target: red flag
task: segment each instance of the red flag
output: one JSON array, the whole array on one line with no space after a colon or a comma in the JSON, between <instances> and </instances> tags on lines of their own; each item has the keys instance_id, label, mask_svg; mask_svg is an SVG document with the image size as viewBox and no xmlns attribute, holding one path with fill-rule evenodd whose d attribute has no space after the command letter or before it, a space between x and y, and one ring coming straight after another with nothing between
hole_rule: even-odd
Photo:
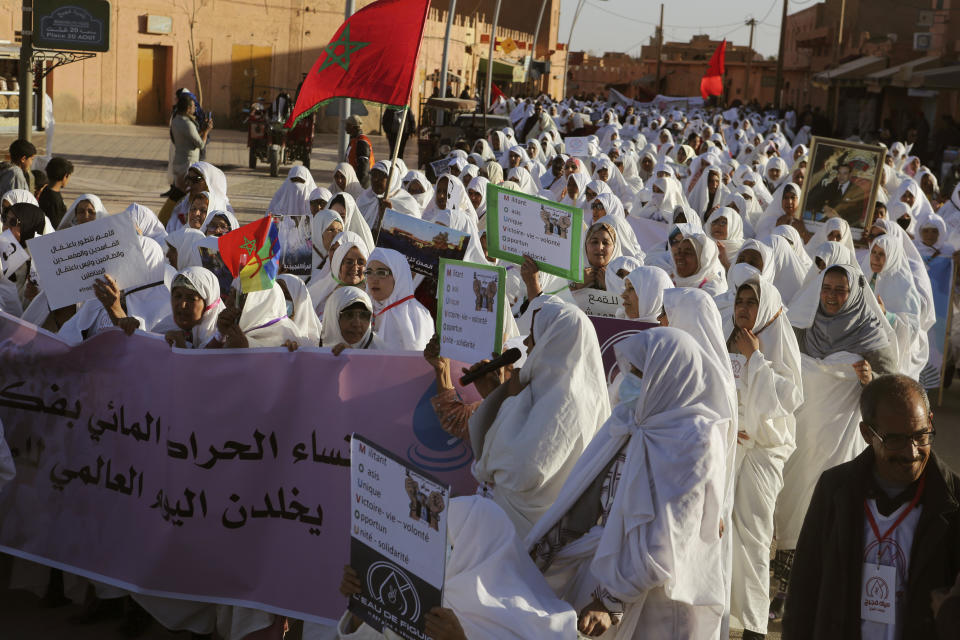
<instances>
[{"instance_id":1,"label":"red flag","mask_svg":"<svg viewBox=\"0 0 960 640\"><path fill-rule=\"evenodd\" d=\"M490 111L492 111L499 97L503 97L505 99L507 98L495 83L491 83L491 94L492 98L490 102Z\"/></svg>"},{"instance_id":2,"label":"red flag","mask_svg":"<svg viewBox=\"0 0 960 640\"><path fill-rule=\"evenodd\" d=\"M233 276L240 279L241 289L244 293L271 288L277 276L279 261L279 237L277 225L273 223L273 216L267 215L259 220L242 226L221 236L218 240L218 251L222 260Z\"/></svg>"},{"instance_id":3,"label":"red flag","mask_svg":"<svg viewBox=\"0 0 960 640\"><path fill-rule=\"evenodd\" d=\"M289 129L300 119L334 98L355 98L400 107L408 103L430 0L378 0L355 13L342 25L328 45L323 49L303 84L292 113L285 126Z\"/></svg>"},{"instance_id":4,"label":"red flag","mask_svg":"<svg viewBox=\"0 0 960 640\"><path fill-rule=\"evenodd\" d=\"M723 83L722 79L725 69L725 56L726 40L723 40L713 54L707 72L701 81L701 94L705 101L711 95L720 96L723 92Z\"/></svg>"}]
</instances>

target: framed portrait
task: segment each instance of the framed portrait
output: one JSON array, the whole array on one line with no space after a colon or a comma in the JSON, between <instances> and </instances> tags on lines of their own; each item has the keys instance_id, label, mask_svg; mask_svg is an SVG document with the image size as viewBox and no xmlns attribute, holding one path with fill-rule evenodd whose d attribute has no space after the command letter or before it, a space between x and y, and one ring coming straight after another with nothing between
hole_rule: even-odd
<instances>
[{"instance_id":1,"label":"framed portrait","mask_svg":"<svg viewBox=\"0 0 960 640\"><path fill-rule=\"evenodd\" d=\"M801 214L804 224L809 231L816 232L830 217L841 217L849 223L853 238L859 241L872 222L877 189L881 175L885 152L882 147L820 137L813 137L800 205Z\"/></svg>"}]
</instances>

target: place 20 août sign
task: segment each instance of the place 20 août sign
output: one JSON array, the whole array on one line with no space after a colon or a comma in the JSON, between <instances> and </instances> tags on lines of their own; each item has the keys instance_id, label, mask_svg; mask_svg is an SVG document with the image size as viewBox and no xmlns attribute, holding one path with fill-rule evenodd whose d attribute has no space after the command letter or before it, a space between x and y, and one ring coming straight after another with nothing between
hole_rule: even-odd
<instances>
[{"instance_id":1,"label":"place 20 ao\u00fbt sign","mask_svg":"<svg viewBox=\"0 0 960 640\"><path fill-rule=\"evenodd\" d=\"M34 0L34 12L33 47L69 51L105 52L109 50L111 9L109 0L74 0L68 4L62 0Z\"/></svg>"}]
</instances>

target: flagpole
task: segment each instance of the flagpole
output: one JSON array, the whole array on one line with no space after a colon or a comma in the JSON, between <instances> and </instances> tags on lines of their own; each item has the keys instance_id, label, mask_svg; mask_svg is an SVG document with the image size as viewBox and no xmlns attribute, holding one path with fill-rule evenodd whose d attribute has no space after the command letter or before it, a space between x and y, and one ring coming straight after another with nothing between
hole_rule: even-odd
<instances>
[{"instance_id":1,"label":"flagpole","mask_svg":"<svg viewBox=\"0 0 960 640\"><path fill-rule=\"evenodd\" d=\"M382 200L389 198L389 191L393 176L395 171L400 145L403 135L409 107L409 102L404 107L401 114L401 119L394 145L392 153L392 158L386 186L383 196L381 198L381 204L374 230L373 235L376 243L379 237L379 234L385 209L382 205Z\"/></svg>"}]
</instances>

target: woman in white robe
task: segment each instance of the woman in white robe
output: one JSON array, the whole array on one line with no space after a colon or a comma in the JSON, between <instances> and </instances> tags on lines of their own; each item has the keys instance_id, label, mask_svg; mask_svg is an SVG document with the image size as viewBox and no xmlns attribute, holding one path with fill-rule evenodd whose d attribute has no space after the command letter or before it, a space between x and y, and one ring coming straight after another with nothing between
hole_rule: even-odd
<instances>
[{"instance_id":1,"label":"woman in white robe","mask_svg":"<svg viewBox=\"0 0 960 640\"><path fill-rule=\"evenodd\" d=\"M783 483L783 467L795 448L795 411L804 402L799 349L779 293L769 280L754 275L737 288L734 306L724 317L724 332L734 369L738 396L739 428L736 452L736 478L731 531L734 556L732 579L731 614L740 620L746 630L762 636L766 634L768 621L770 549L774 534L774 508Z\"/></svg>"},{"instance_id":2,"label":"woman in white robe","mask_svg":"<svg viewBox=\"0 0 960 640\"><path fill-rule=\"evenodd\" d=\"M555 502L526 537L525 544L553 590L579 612L579 632L602 640L717 639L725 600L721 565L720 524L725 468L722 429L729 419L716 365L688 334L669 328L653 328L621 341L615 348L621 370L627 372L621 390L621 402L574 467Z\"/></svg>"},{"instance_id":3,"label":"woman in white robe","mask_svg":"<svg viewBox=\"0 0 960 640\"><path fill-rule=\"evenodd\" d=\"M806 273L812 265L812 258L807 254L805 245L799 233L796 228L790 225L779 225L772 230L772 235L777 235L783 237L789 244L798 262L801 269Z\"/></svg>"},{"instance_id":4,"label":"woman in white robe","mask_svg":"<svg viewBox=\"0 0 960 640\"><path fill-rule=\"evenodd\" d=\"M373 250L375 244L370 228L367 224L353 196L345 192L336 195L329 201L328 208L338 212L343 222L344 231L352 232L361 238L368 252Z\"/></svg>"},{"instance_id":5,"label":"woman in white robe","mask_svg":"<svg viewBox=\"0 0 960 640\"><path fill-rule=\"evenodd\" d=\"M621 200L612 193L597 194L591 205L591 214L589 218L585 216L584 220L592 219L594 224L604 221L614 227L622 255L633 256L643 259L644 253L640 246L633 229L627 221Z\"/></svg>"},{"instance_id":6,"label":"woman in white robe","mask_svg":"<svg viewBox=\"0 0 960 640\"><path fill-rule=\"evenodd\" d=\"M76 213L77 207L86 202L93 206L94 214L94 219L100 219L109 215L98 196L89 193L78 196L69 207L58 225L57 230L66 229L77 225Z\"/></svg>"},{"instance_id":7,"label":"woman in white robe","mask_svg":"<svg viewBox=\"0 0 960 640\"><path fill-rule=\"evenodd\" d=\"M153 211L147 207L136 203L132 203L121 213L130 215L134 222L136 228L141 235L151 238L163 247L167 232Z\"/></svg>"},{"instance_id":8,"label":"woman in white robe","mask_svg":"<svg viewBox=\"0 0 960 640\"><path fill-rule=\"evenodd\" d=\"M889 234L884 234L871 241L869 252L861 263L861 268L885 313L887 320L896 331L899 350L899 371L917 380L929 357L928 326L923 322L922 299L917 289L901 243L897 238Z\"/></svg>"},{"instance_id":9,"label":"woman in white robe","mask_svg":"<svg viewBox=\"0 0 960 640\"><path fill-rule=\"evenodd\" d=\"M897 360L898 350L895 333L886 320L871 290L866 285L859 268L853 265L836 265L826 269L805 285L790 304L788 317L795 330L801 355L801 369L804 387L804 402L796 413L796 449L784 467L784 483L774 511L778 550L774 568L781 587L776 601L784 599L792 558L804 517L817 481L824 470L852 460L865 446L859 432L860 414L858 403L862 387L878 375L898 372Z\"/></svg>"},{"instance_id":10,"label":"woman in white robe","mask_svg":"<svg viewBox=\"0 0 960 640\"><path fill-rule=\"evenodd\" d=\"M415 200L421 209L425 209L434 196L434 189L423 172L414 170L407 173L402 180L403 187Z\"/></svg>"},{"instance_id":11,"label":"woman in white robe","mask_svg":"<svg viewBox=\"0 0 960 640\"><path fill-rule=\"evenodd\" d=\"M467 188L467 196L473 206L477 216L476 224L480 230L484 230L486 223L487 195L487 187L489 180L482 176L477 176L472 179Z\"/></svg>"},{"instance_id":12,"label":"woman in white robe","mask_svg":"<svg viewBox=\"0 0 960 640\"><path fill-rule=\"evenodd\" d=\"M737 256L744 241L743 226L743 220L737 211L728 207L723 207L714 211L706 221L705 231L717 244L719 259L725 270L729 270L730 266L736 263Z\"/></svg>"},{"instance_id":13,"label":"woman in white robe","mask_svg":"<svg viewBox=\"0 0 960 640\"><path fill-rule=\"evenodd\" d=\"M414 296L414 286L409 264L404 256L397 251L377 247L371 252L367 263L366 276L367 290L373 300L374 318L374 330L383 342L385 349L396 351L423 351L435 331L434 322L426 308ZM384 270L390 272L383 275Z\"/></svg>"},{"instance_id":14,"label":"woman in white robe","mask_svg":"<svg viewBox=\"0 0 960 640\"><path fill-rule=\"evenodd\" d=\"M825 242L830 241L834 241L839 242L847 248L851 255L856 255L849 223L842 218L837 217L835 218L829 218L814 234L806 244L806 251L812 257L814 252Z\"/></svg>"},{"instance_id":15,"label":"woman in white robe","mask_svg":"<svg viewBox=\"0 0 960 640\"><path fill-rule=\"evenodd\" d=\"M323 311L327 298L340 286L362 286L363 278L362 272L366 267L369 254L366 245L361 237L348 231L337 234L331 244L331 248L336 247L329 262L329 269L317 278L311 280L308 289L319 319L323 321Z\"/></svg>"},{"instance_id":16,"label":"woman in white robe","mask_svg":"<svg viewBox=\"0 0 960 640\"><path fill-rule=\"evenodd\" d=\"M378 161L370 171L371 187L367 189L356 199L356 203L364 219L371 230L375 228L380 215L381 196L390 203L390 208L401 213L420 218L421 210L415 199L411 195L401 188L401 174L395 170L388 186L387 181L390 174L390 163L385 161ZM383 188L380 194L376 193L373 187L374 181L382 182Z\"/></svg>"},{"instance_id":17,"label":"woman in white robe","mask_svg":"<svg viewBox=\"0 0 960 640\"><path fill-rule=\"evenodd\" d=\"M344 192L349 194L355 199L359 198L364 189L357 176L354 168L349 162L341 162L336 165L333 176L334 180L329 189L333 195Z\"/></svg>"},{"instance_id":18,"label":"woman in white robe","mask_svg":"<svg viewBox=\"0 0 960 640\"><path fill-rule=\"evenodd\" d=\"M762 215L754 226L756 237L765 241L770 235L775 227L781 224L788 224L800 218L799 201L801 190L799 186L791 182L786 182L773 194L772 199Z\"/></svg>"},{"instance_id":19,"label":"woman in white robe","mask_svg":"<svg viewBox=\"0 0 960 640\"><path fill-rule=\"evenodd\" d=\"M309 170L302 165L295 165L289 170L287 178L276 191L265 212L275 215L306 215L311 213L310 204L310 197L316 186L315 182Z\"/></svg>"},{"instance_id":20,"label":"woman in white robe","mask_svg":"<svg viewBox=\"0 0 960 640\"><path fill-rule=\"evenodd\" d=\"M368 294L358 287L349 286L336 289L328 298L324 308L324 316L328 320L322 324L321 341L324 347L333 349L335 356L345 349L362 349L381 350L386 347L373 330L373 304Z\"/></svg>"},{"instance_id":21,"label":"woman in white robe","mask_svg":"<svg viewBox=\"0 0 960 640\"><path fill-rule=\"evenodd\" d=\"M725 271L719 260L719 251L715 242L703 233L682 233L682 240L671 248L672 268L671 277L677 287L691 287L703 290L711 296L719 295L727 289Z\"/></svg>"},{"instance_id":22,"label":"woman in white robe","mask_svg":"<svg viewBox=\"0 0 960 640\"><path fill-rule=\"evenodd\" d=\"M323 209L311 218L312 267L309 282L315 282L322 278L330 272L330 248L335 237L344 230L343 220L339 213L331 209Z\"/></svg>"},{"instance_id":23,"label":"woman in white robe","mask_svg":"<svg viewBox=\"0 0 960 640\"><path fill-rule=\"evenodd\" d=\"M227 193L227 183L225 175L220 169L205 161L200 161L190 165L187 173L189 188L188 192L173 209L166 226L166 231L171 232L187 224L187 217L191 202L191 195L205 191L211 194L211 203L215 204L214 209L233 211ZM191 179L191 170L195 176Z\"/></svg>"},{"instance_id":24,"label":"woman in white robe","mask_svg":"<svg viewBox=\"0 0 960 640\"><path fill-rule=\"evenodd\" d=\"M321 335L321 324L315 310L306 285L299 277L293 274L285 273L277 276L277 282L284 294L287 313L288 318L292 320L299 334L298 345L316 347L320 345Z\"/></svg>"},{"instance_id":25,"label":"woman in white robe","mask_svg":"<svg viewBox=\"0 0 960 640\"><path fill-rule=\"evenodd\" d=\"M946 224L943 218L935 213L929 215L926 220L918 225L918 233L914 241L915 246L922 259L926 262L933 258L942 256L947 257L952 256L957 249L950 240ZM960 234L956 237L960 241Z\"/></svg>"},{"instance_id":26,"label":"woman in white robe","mask_svg":"<svg viewBox=\"0 0 960 640\"><path fill-rule=\"evenodd\" d=\"M606 393L595 393L605 387L603 367L595 330L586 315L573 305L548 296L533 314L532 328L527 339L528 355L523 367L510 381L492 389L470 419L470 440L476 460L473 467L474 476L492 492L494 500L506 511L520 535L525 535L554 502L568 474L610 411Z\"/></svg>"}]
</instances>

